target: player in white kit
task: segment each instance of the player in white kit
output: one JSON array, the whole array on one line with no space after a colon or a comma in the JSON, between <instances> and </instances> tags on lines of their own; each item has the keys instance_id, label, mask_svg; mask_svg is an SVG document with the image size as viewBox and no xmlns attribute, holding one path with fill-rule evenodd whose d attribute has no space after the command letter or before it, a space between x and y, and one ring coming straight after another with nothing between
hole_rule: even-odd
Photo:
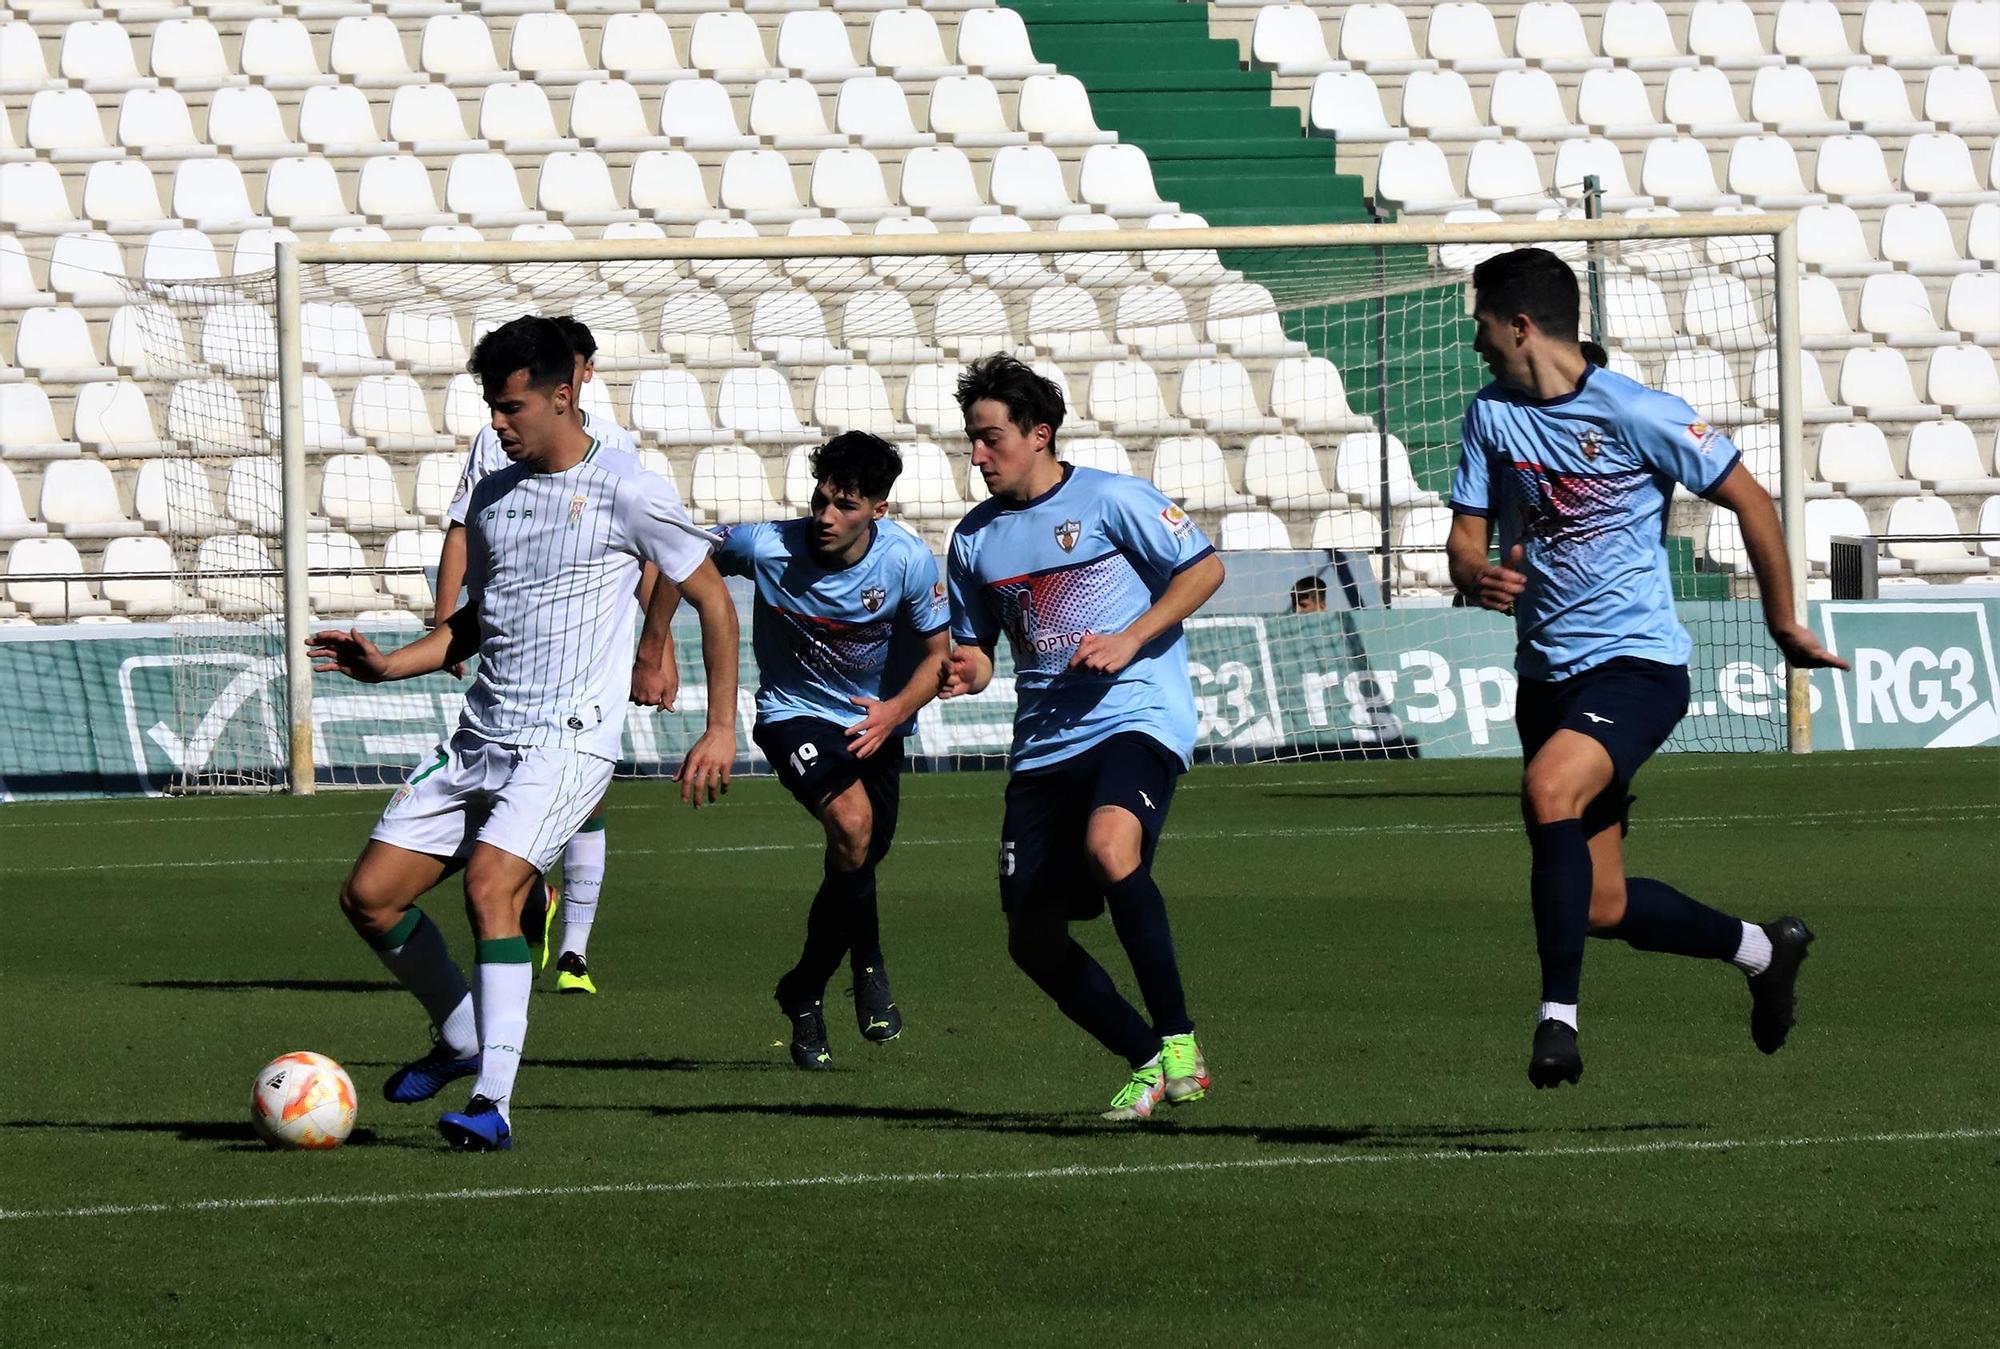
<instances>
[{"instance_id":1,"label":"player in white kit","mask_svg":"<svg viewBox=\"0 0 2000 1349\"><path fill-rule=\"evenodd\" d=\"M690 521L670 481L641 470L634 456L595 442L568 413L576 398L569 339L553 320L525 316L490 332L475 348L469 367L480 379L508 465L474 487L466 516L467 604L417 642L385 654L357 630L319 632L309 643L316 669L375 683L429 674L477 653L481 658L457 731L395 793L341 890L344 915L430 1015L439 1037L432 1052L393 1073L383 1089L392 1101L426 1100L454 1078L478 1074L469 1106L441 1117L439 1128L455 1149L500 1150L511 1146L510 1100L521 1055L533 969L521 919L525 901L602 795L618 753L632 652L631 597L642 559L656 565L698 613L711 699L708 726L678 773L683 800L699 804L726 790L735 747L734 715L738 637L734 604L708 555L713 539ZM437 928L415 905L420 896L461 866L478 959L471 995Z\"/></svg>"},{"instance_id":2,"label":"player in white kit","mask_svg":"<svg viewBox=\"0 0 2000 1349\"><path fill-rule=\"evenodd\" d=\"M557 990L565 994L596 994L597 987L587 962L587 948L606 874L608 842L606 805L603 800L562 848L561 933L559 942L550 926L539 949L543 965L557 951ZM473 436L459 484L446 513L446 529L438 560L434 623L443 624L458 607L466 569L465 516L471 493L479 481L510 463L490 423ZM678 691L678 676L670 630L675 597L656 586L657 570L646 564L634 596L647 617L631 672L631 702L671 710ZM554 317L570 339L575 356L575 387L579 390L593 379L596 341L588 326L571 316ZM609 419L589 414L578 401L569 411L593 440L636 454L637 446L629 432ZM543 898L543 923L554 924L553 904ZM453 666L450 673L462 677L462 667Z\"/></svg>"}]
</instances>

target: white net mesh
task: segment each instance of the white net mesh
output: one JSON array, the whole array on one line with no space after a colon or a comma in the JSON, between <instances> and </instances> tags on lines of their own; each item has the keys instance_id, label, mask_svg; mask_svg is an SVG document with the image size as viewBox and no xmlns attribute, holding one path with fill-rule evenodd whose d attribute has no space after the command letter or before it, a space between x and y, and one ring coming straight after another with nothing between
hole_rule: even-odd
<instances>
[{"instance_id":1,"label":"white net mesh","mask_svg":"<svg viewBox=\"0 0 2000 1349\"><path fill-rule=\"evenodd\" d=\"M696 259L549 257L530 262L351 262L303 268L300 323L310 603L316 620L359 625L394 643L409 639L436 609L432 583L449 501L485 409L464 361L480 335L517 314L571 315L589 326L598 351L581 401L590 417L629 429L648 468L673 478L696 519L710 525L789 517L811 496L806 454L834 433L865 429L897 443L905 459L892 510L941 552L954 524L985 492L968 461L954 389L965 361L996 350L1016 353L1063 387L1069 412L1057 445L1067 461L1150 478L1224 549L1231 579L1189 628L1204 758L1500 753L1512 750L1511 632L1487 614L1452 608L1443 551L1460 416L1486 375L1471 351L1466 280L1493 245L1105 248L1078 241L1071 251ZM208 728L180 757L184 787L274 784L282 780L281 517L275 285L267 272L216 285L154 289L133 312L174 449L164 467L172 545L183 588L178 686L183 724ZM1774 494L1779 473L1771 237L1557 241L1586 288L1586 324L1616 369L1682 396L1732 436ZM1706 504L1684 496L1673 504L1668 547L1696 649L1696 705L1676 744L1689 749L1774 749L1784 740L1782 680L1762 633L1740 541ZM314 706L316 770L323 781L389 783L455 718L463 683L438 675L387 691L324 681ZM1007 744L1012 690L1004 671L988 695L926 710L912 755L938 765L998 764ZM675 715L631 709L622 772L670 772L702 723L698 645L689 617L679 642L685 694ZM745 642L741 755L755 769L747 711L756 679Z\"/></svg>"}]
</instances>

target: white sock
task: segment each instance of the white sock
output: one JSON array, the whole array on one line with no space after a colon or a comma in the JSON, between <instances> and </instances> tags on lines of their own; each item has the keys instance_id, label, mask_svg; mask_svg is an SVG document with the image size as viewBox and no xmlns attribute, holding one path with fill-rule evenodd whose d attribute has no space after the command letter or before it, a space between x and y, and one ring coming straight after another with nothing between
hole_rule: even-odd
<instances>
[{"instance_id":1,"label":"white sock","mask_svg":"<svg viewBox=\"0 0 2000 1349\"><path fill-rule=\"evenodd\" d=\"M1542 1002L1539 1007L1537 1018L1537 1025L1542 1021L1553 1019L1564 1023L1574 1031L1578 1029L1578 1006L1574 1004L1566 1004L1550 1002Z\"/></svg>"},{"instance_id":2,"label":"white sock","mask_svg":"<svg viewBox=\"0 0 2000 1349\"><path fill-rule=\"evenodd\" d=\"M566 846L563 855L562 919L563 933L559 953L571 952L585 956L605 873L607 848L605 831L600 829L574 834Z\"/></svg>"},{"instance_id":3,"label":"white sock","mask_svg":"<svg viewBox=\"0 0 2000 1349\"><path fill-rule=\"evenodd\" d=\"M473 1005L463 974L451 959L439 928L414 906L408 911L416 920L399 945L374 948L381 962L419 1001L439 1032L440 1040L462 1058L478 1051Z\"/></svg>"},{"instance_id":4,"label":"white sock","mask_svg":"<svg viewBox=\"0 0 2000 1349\"><path fill-rule=\"evenodd\" d=\"M484 962L476 966L476 997L482 1063L472 1093L495 1101L503 1117L510 1119L510 1098L522 1055L534 968L528 961Z\"/></svg>"},{"instance_id":5,"label":"white sock","mask_svg":"<svg viewBox=\"0 0 2000 1349\"><path fill-rule=\"evenodd\" d=\"M1773 952L1769 937L1761 927L1748 922L1742 922L1743 931L1739 946L1730 962L1750 976L1760 974L1769 968Z\"/></svg>"}]
</instances>

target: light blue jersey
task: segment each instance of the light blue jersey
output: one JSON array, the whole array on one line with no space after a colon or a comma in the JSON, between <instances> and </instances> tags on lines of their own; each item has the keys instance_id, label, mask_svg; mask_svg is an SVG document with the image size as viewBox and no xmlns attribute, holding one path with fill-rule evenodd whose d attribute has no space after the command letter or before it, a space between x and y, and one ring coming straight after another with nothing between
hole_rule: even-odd
<instances>
[{"instance_id":1,"label":"light blue jersey","mask_svg":"<svg viewBox=\"0 0 2000 1349\"><path fill-rule=\"evenodd\" d=\"M1142 648L1131 664L1114 677L1068 669L1084 635L1122 632L1152 607L1174 576L1214 551L1190 518L1147 481L1082 467L1065 466L1063 482L1027 504L992 498L975 507L954 530L947 566L954 640L991 648L1003 631L1009 639L1015 668L1017 707L1011 765L1017 771L1050 766L1124 731L1145 733L1188 764L1198 728L1182 628L1177 624Z\"/></svg>"},{"instance_id":2,"label":"light blue jersey","mask_svg":"<svg viewBox=\"0 0 2000 1349\"><path fill-rule=\"evenodd\" d=\"M868 551L848 568L828 569L817 563L809 547L811 521L798 519L772 524L747 524L725 529L714 559L721 572L754 579L753 642L759 673L757 704L760 723L811 716L845 726L863 717L853 698L887 699L902 691L914 672L921 654L921 641L946 627L947 608L934 557L915 533L893 521L876 522ZM913 720L896 730L905 736L915 729Z\"/></svg>"},{"instance_id":3,"label":"light blue jersey","mask_svg":"<svg viewBox=\"0 0 2000 1349\"><path fill-rule=\"evenodd\" d=\"M1450 496L1453 511L1495 519L1502 558L1518 541L1524 545L1525 589L1517 603L1517 668L1524 678L1559 681L1621 655L1685 666L1693 647L1675 612L1665 540L1668 508L1676 482L1704 495L1714 489L1740 460L1739 450L1679 397L1654 390L1608 369L1591 367L1573 393L1544 402L1494 383L1479 392L1463 418L1462 453Z\"/></svg>"}]
</instances>

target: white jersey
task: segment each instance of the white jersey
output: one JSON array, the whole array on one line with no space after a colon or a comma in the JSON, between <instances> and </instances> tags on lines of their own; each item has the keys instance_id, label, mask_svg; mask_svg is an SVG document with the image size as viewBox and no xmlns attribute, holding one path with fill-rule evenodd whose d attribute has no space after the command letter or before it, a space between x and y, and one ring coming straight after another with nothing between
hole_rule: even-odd
<instances>
[{"instance_id":1,"label":"white jersey","mask_svg":"<svg viewBox=\"0 0 2000 1349\"><path fill-rule=\"evenodd\" d=\"M565 746L606 759L618 758L634 648L633 595L643 558L677 584L685 580L708 555L715 539L691 521L671 480L642 470L634 454L594 442L584 460L560 473L540 473L516 462L481 479L470 493L467 514L467 586L478 608L481 659L459 724L482 739L520 746Z\"/></svg>"},{"instance_id":2,"label":"white jersey","mask_svg":"<svg viewBox=\"0 0 2000 1349\"><path fill-rule=\"evenodd\" d=\"M499 439L489 422L473 436L461 478L446 513L447 522L463 526L466 521L466 512L473 488L488 475L508 466L510 462L501 446ZM635 439L627 430L603 417L594 417L586 410L581 409L583 429L604 447L621 449L636 456L637 446Z\"/></svg>"}]
</instances>

